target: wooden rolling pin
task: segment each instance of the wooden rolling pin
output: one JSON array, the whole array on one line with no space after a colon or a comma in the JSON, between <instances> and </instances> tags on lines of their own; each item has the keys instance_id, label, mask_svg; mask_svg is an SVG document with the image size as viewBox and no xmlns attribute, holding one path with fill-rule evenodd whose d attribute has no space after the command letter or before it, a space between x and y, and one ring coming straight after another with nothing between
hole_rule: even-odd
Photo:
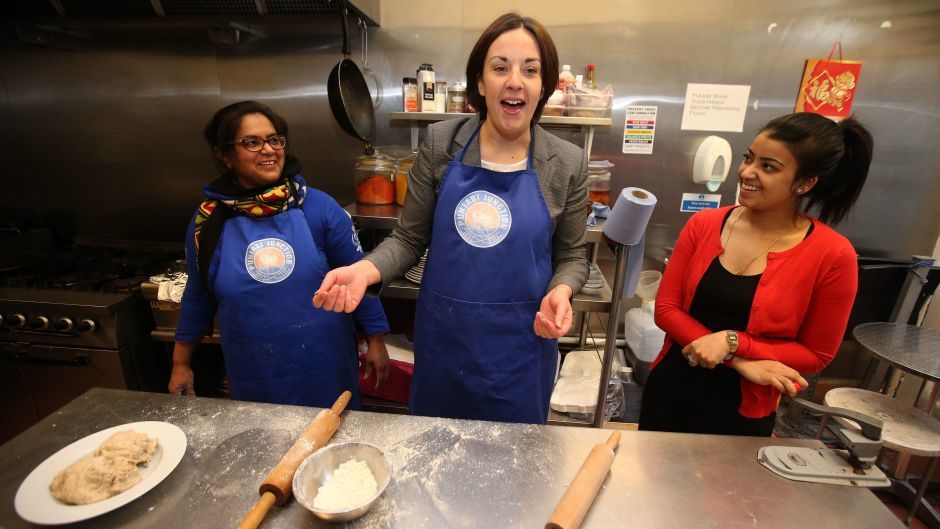
<instances>
[{"instance_id":1,"label":"wooden rolling pin","mask_svg":"<svg viewBox=\"0 0 940 529\"><path fill-rule=\"evenodd\" d=\"M616 449L619 444L621 436L620 432L613 432L605 444L597 444L591 451L545 526L545 529L578 529L605 479L614 459Z\"/></svg>"},{"instance_id":2,"label":"wooden rolling pin","mask_svg":"<svg viewBox=\"0 0 940 529\"><path fill-rule=\"evenodd\" d=\"M331 408L321 411L287 453L270 473L260 486L259 491L261 497L240 523L237 529L256 529L274 504L281 505L291 496L293 477L299 465L309 455L326 444L340 426L340 416L351 398L351 393L345 390Z\"/></svg>"}]
</instances>

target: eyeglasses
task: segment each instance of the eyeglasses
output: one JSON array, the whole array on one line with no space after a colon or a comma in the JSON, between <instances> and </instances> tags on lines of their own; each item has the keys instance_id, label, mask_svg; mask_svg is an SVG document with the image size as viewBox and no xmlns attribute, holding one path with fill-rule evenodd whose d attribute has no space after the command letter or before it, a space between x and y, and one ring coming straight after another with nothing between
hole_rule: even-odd
<instances>
[{"instance_id":1,"label":"eyeglasses","mask_svg":"<svg viewBox=\"0 0 940 529\"><path fill-rule=\"evenodd\" d=\"M276 150L280 150L286 147L287 140L286 136L280 135L271 135L266 138L262 138L253 136L246 137L239 140L228 142L231 144L239 144L244 147L247 151L253 152L257 152L262 150L265 143L266 143Z\"/></svg>"}]
</instances>

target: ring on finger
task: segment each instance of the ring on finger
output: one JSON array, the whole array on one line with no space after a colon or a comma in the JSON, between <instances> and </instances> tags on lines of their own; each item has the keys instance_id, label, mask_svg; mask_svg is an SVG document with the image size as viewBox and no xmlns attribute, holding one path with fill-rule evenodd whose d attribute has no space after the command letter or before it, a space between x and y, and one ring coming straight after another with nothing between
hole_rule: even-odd
<instances>
[{"instance_id":1,"label":"ring on finger","mask_svg":"<svg viewBox=\"0 0 940 529\"><path fill-rule=\"evenodd\" d=\"M698 365L697 361L690 355L689 357L688 355L688 362L691 367L697 367Z\"/></svg>"}]
</instances>

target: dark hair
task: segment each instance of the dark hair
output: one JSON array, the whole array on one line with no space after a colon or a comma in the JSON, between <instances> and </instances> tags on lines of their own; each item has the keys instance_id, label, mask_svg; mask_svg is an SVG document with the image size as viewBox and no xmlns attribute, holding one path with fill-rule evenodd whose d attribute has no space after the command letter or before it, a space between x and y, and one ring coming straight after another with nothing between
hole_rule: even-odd
<instances>
[{"instance_id":1,"label":"dark hair","mask_svg":"<svg viewBox=\"0 0 940 529\"><path fill-rule=\"evenodd\" d=\"M804 197L803 212L818 206L820 220L828 224L837 224L844 219L858 198L866 180L872 158L873 138L867 129L852 116L838 123L818 114L807 112L788 114L774 119L762 128L761 132L766 132L769 138L785 143L798 163L794 184L813 177L819 178L814 186Z\"/></svg>"},{"instance_id":2,"label":"dark hair","mask_svg":"<svg viewBox=\"0 0 940 529\"><path fill-rule=\"evenodd\" d=\"M270 120L278 134L288 136L288 126L286 120L266 105L256 101L241 101L229 105L217 111L206 126L204 132L204 138L215 154L227 154L232 152L235 146L229 142L234 141L242 120L245 115L256 113L261 114ZM216 163L220 170L224 172L225 168L216 155Z\"/></svg>"},{"instance_id":3,"label":"dark hair","mask_svg":"<svg viewBox=\"0 0 940 529\"><path fill-rule=\"evenodd\" d=\"M558 81L558 53L553 41L543 25L530 17L523 17L516 13L507 13L496 19L483 32L472 49L466 66L467 94L469 101L479 112L481 121L486 119L487 111L484 97L479 93L478 82L482 77L485 59L491 45L500 35L508 31L521 28L526 30L533 35L539 48L541 67L542 93L532 120L537 122L547 101L551 96Z\"/></svg>"}]
</instances>

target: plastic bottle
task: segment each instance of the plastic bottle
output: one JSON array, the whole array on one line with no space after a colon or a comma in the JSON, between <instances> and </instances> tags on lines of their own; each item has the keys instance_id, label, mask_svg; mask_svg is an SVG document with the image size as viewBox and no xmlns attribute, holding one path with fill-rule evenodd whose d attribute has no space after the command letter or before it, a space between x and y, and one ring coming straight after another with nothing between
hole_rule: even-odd
<instances>
[{"instance_id":1,"label":"plastic bottle","mask_svg":"<svg viewBox=\"0 0 940 529\"><path fill-rule=\"evenodd\" d=\"M435 73L431 64L424 63L419 66L417 71L418 107L418 111L423 112L433 112L436 110L435 103Z\"/></svg>"},{"instance_id":2,"label":"plastic bottle","mask_svg":"<svg viewBox=\"0 0 940 529\"><path fill-rule=\"evenodd\" d=\"M418 94L417 79L410 77L404 77L402 82L403 100L403 111L408 112L418 112Z\"/></svg>"},{"instance_id":3,"label":"plastic bottle","mask_svg":"<svg viewBox=\"0 0 940 529\"><path fill-rule=\"evenodd\" d=\"M596 64L592 63L587 65L587 87L591 89L596 89L595 76L595 65Z\"/></svg>"},{"instance_id":4,"label":"plastic bottle","mask_svg":"<svg viewBox=\"0 0 940 529\"><path fill-rule=\"evenodd\" d=\"M567 86L574 83L575 79L574 75L570 72L570 65L562 65L562 70L559 75L559 79L557 88L564 92Z\"/></svg>"},{"instance_id":5,"label":"plastic bottle","mask_svg":"<svg viewBox=\"0 0 940 529\"><path fill-rule=\"evenodd\" d=\"M623 411L622 420L625 422L636 423L639 419L642 402L642 398L643 388L635 380L633 376L633 369L628 366L623 366L620 371L619 378L621 382L625 405Z\"/></svg>"},{"instance_id":6,"label":"plastic bottle","mask_svg":"<svg viewBox=\"0 0 940 529\"><path fill-rule=\"evenodd\" d=\"M608 381L606 401L604 412L604 421L618 420L622 420L625 405L624 394L624 389L617 372L612 371Z\"/></svg>"}]
</instances>

